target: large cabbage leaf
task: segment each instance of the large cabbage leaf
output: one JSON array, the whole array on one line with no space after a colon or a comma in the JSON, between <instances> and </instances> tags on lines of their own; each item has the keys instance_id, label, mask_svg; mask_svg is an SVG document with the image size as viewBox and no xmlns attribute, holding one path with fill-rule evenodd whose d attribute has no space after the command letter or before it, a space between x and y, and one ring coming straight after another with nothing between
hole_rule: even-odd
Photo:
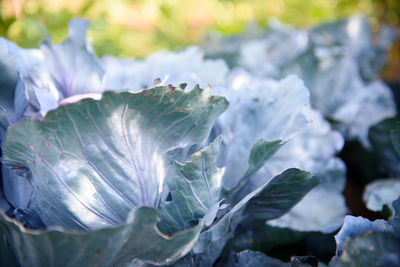
<instances>
[{"instance_id":1,"label":"large cabbage leaf","mask_svg":"<svg viewBox=\"0 0 400 267\"><path fill-rule=\"evenodd\" d=\"M168 87L159 87L135 94L127 93L105 93L100 101L86 99L74 104L63 106L51 112L41 121L29 119L23 119L9 128L3 146L3 163L10 168L28 169L32 174L30 181L34 188L36 196L31 208L37 212L47 226L57 225L72 229L92 229L122 223L131 209L142 205L157 206L162 196L169 163L168 150L190 146L204 139L217 116L227 108L225 98L210 96L210 88L204 90L197 87L186 94L180 88Z\"/></svg>"},{"instance_id":2,"label":"large cabbage leaf","mask_svg":"<svg viewBox=\"0 0 400 267\"><path fill-rule=\"evenodd\" d=\"M125 224L112 228L107 228L86 232L66 232L59 228L45 232L28 230L16 221L0 216L0 229L17 256L18 262L23 266L64 266L68 265L79 266L99 266L124 265L129 263L134 259L138 259L144 262L150 262L158 265L172 262L184 256L192 247L204 225L205 218L196 226L171 236L164 235L157 228L160 214L156 209L149 207L140 207L131 213ZM2 259L11 255L0 255Z\"/></svg>"},{"instance_id":3,"label":"large cabbage leaf","mask_svg":"<svg viewBox=\"0 0 400 267\"><path fill-rule=\"evenodd\" d=\"M38 215L50 230L33 231L25 228L21 223L2 214L1 223L3 233L12 247L20 265L41 265L83 264L108 266L114 264L125 264L134 259L159 264L164 264L178 260L191 250L204 226L211 224L218 210L218 190L223 171L215 168L215 163L221 138L194 155L192 160L184 165L173 162L171 150L188 147L205 140L217 116L228 107L225 98L210 95L210 89L195 88L189 92L173 87L158 87L137 93L104 93L100 101L86 99L76 103L60 107L48 113L43 120L23 119L9 127L3 147L3 162L13 170L27 169L32 176L24 178L32 185L36 194L29 208ZM186 217L185 207L201 210L188 219L189 223L171 235L165 235L158 227L165 215L164 209L156 210L164 200L172 184L185 183L185 167L198 169L189 179L199 179L201 183L183 189L194 194L174 203L176 193L171 190L172 201L179 209L172 216ZM208 204L199 208L198 195L211 184L216 196L209 202L201 195L201 204ZM10 192L8 202L18 203ZM16 191L24 189L15 185L8 187Z\"/></svg>"}]
</instances>

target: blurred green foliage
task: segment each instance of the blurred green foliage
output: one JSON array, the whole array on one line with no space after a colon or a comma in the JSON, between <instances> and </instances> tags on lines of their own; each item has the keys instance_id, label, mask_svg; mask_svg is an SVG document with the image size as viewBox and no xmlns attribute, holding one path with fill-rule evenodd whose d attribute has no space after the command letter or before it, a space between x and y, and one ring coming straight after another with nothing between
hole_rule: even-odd
<instances>
[{"instance_id":1,"label":"blurred green foliage","mask_svg":"<svg viewBox=\"0 0 400 267\"><path fill-rule=\"evenodd\" d=\"M345 17L357 13L367 14L374 26L378 27L380 21L386 21L396 26L400 25L400 1L396 0L379 1L375 0L309 0L305 1L297 0L198 0L115 0L111 1L103 0L94 1L84 0L0 0L0 35L9 39L24 47L38 47L38 43L43 39L47 29L55 42L60 42L67 34L67 23L71 18L78 17L88 18L93 22L88 35L93 42L94 48L98 55L111 54L117 56L131 56L142 58L155 51L162 49L175 49L182 46L200 43L206 33L211 30L216 30L224 34L230 34L239 33L244 30L248 22L253 21L265 26L270 18L275 17L286 23L298 26L305 26Z\"/></svg>"}]
</instances>

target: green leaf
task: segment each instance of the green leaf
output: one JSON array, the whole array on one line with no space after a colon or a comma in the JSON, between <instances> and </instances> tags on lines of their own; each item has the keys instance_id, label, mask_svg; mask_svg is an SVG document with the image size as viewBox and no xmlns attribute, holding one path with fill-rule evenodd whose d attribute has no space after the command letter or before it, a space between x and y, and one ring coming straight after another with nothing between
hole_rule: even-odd
<instances>
[{"instance_id":1,"label":"green leaf","mask_svg":"<svg viewBox=\"0 0 400 267\"><path fill-rule=\"evenodd\" d=\"M174 176L167 178L167 183L172 199L171 201L164 202L161 211L161 219L160 229L167 233L172 233L192 226L198 224L199 219L204 217L211 207L218 203L220 199L221 181L223 174L223 169L216 168L216 162L219 149L222 140L221 135L208 147L194 154L191 161L184 164L174 162ZM216 211L219 209L216 206Z\"/></svg>"},{"instance_id":2,"label":"green leaf","mask_svg":"<svg viewBox=\"0 0 400 267\"><path fill-rule=\"evenodd\" d=\"M224 246L233 236L237 226L245 219L245 223L254 227L259 223L263 223L267 220L281 216L297 203L305 194L318 184L318 179L307 172L296 169L289 169L263 185L246 196L221 218L207 230L201 233L198 241L191 252L195 255L198 266L211 266L220 255Z\"/></svg>"},{"instance_id":3,"label":"green leaf","mask_svg":"<svg viewBox=\"0 0 400 267\"><path fill-rule=\"evenodd\" d=\"M140 207L129 216L128 223L114 228L105 228L98 230L86 232L64 232L58 228L48 231L34 231L25 229L16 221L0 215L0 231L6 236L18 259L19 263L23 266L66 266L70 265L77 266L119 266L129 263L134 259L159 265L170 263L182 257L190 251L204 225L204 220L194 227L170 236L162 234L156 227L159 220L159 212L153 208L147 207Z\"/></svg>"},{"instance_id":4,"label":"green leaf","mask_svg":"<svg viewBox=\"0 0 400 267\"><path fill-rule=\"evenodd\" d=\"M250 151L250 155L248 159L248 168L242 179L239 182L233 189L224 193L224 195L229 196L239 192L252 176L256 172L265 164L267 160L277 152L286 142L280 139L272 141L267 140L262 138L255 143Z\"/></svg>"},{"instance_id":5,"label":"green leaf","mask_svg":"<svg viewBox=\"0 0 400 267\"><path fill-rule=\"evenodd\" d=\"M275 227L268 224L262 224L258 226L243 232L236 234L231 243L233 251L241 251L247 249L259 251L267 251L273 248L285 245L293 244L298 242L303 239L308 235L310 235L310 232L302 232L294 230L290 228L285 228Z\"/></svg>"},{"instance_id":6,"label":"green leaf","mask_svg":"<svg viewBox=\"0 0 400 267\"><path fill-rule=\"evenodd\" d=\"M319 180L314 176L307 172L301 171L297 169L289 169L281 174L273 178L267 185L258 195L251 199L247 205L245 215L253 221L262 221L271 220L280 217L292 208L297 203L313 188L319 184Z\"/></svg>"},{"instance_id":7,"label":"green leaf","mask_svg":"<svg viewBox=\"0 0 400 267\"><path fill-rule=\"evenodd\" d=\"M348 266L399 266L400 260L400 240L390 233L380 232L373 232L358 236L353 239L346 240L343 245L343 253L341 257L335 257L331 262L329 266L333 267Z\"/></svg>"},{"instance_id":8,"label":"green leaf","mask_svg":"<svg viewBox=\"0 0 400 267\"><path fill-rule=\"evenodd\" d=\"M211 96L209 87L203 90L197 87L187 93L176 87L158 87L136 93L104 93L101 100L84 99L80 102L60 107L48 113L43 120L24 119L9 127L3 146L3 162L7 167L29 169L32 174L31 182L36 194L33 207L47 226L56 225L69 229L89 229L100 228L110 225L118 225L124 222L130 210L139 206L158 206L162 195L170 161L168 151L201 143L206 139L215 120L227 107L227 102L223 97Z\"/></svg>"}]
</instances>

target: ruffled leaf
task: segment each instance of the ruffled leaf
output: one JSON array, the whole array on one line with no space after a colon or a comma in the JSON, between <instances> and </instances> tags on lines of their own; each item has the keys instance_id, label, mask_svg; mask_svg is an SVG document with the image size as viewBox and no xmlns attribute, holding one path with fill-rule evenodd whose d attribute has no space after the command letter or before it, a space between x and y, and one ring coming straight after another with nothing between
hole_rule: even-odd
<instances>
[{"instance_id":1,"label":"ruffled leaf","mask_svg":"<svg viewBox=\"0 0 400 267\"><path fill-rule=\"evenodd\" d=\"M343 245L343 255L340 257L335 257L329 265L333 267L348 266L399 266L400 260L400 239L388 233L378 232L373 232L358 236L353 239L346 240Z\"/></svg>"},{"instance_id":2,"label":"ruffled leaf","mask_svg":"<svg viewBox=\"0 0 400 267\"><path fill-rule=\"evenodd\" d=\"M337 246L336 253L339 257L343 252L343 245L346 240L354 239L355 237L360 236L365 233L378 232L387 232L391 231L390 225L387 225L386 221L382 220L377 220L372 222L367 219L360 217L346 216L344 220L343 225L340 231L335 236Z\"/></svg>"},{"instance_id":3,"label":"ruffled leaf","mask_svg":"<svg viewBox=\"0 0 400 267\"><path fill-rule=\"evenodd\" d=\"M354 16L350 18L330 23L323 24L309 30L292 28L276 21L272 21L268 30L261 34L248 38L247 34L231 39L228 43L236 51L240 50L239 59L233 64L237 67L243 67L255 74L264 77L282 78L290 74L297 74L309 89L313 106L319 110L326 116L339 122L341 132L349 139L359 138L367 148L369 145L367 137L369 127L388 117L393 117L396 113L396 109L390 89L381 81L375 79L387 60L390 49L396 38L396 30L382 24L379 31L373 39L372 29L366 17L360 16Z\"/></svg>"},{"instance_id":4,"label":"ruffled leaf","mask_svg":"<svg viewBox=\"0 0 400 267\"><path fill-rule=\"evenodd\" d=\"M232 73L227 88L217 88L216 92L226 96L231 104L229 110L219 118L216 128L224 134L223 148L220 155L219 164L226 167L226 171L223 180L225 190L231 190L236 187L244 175L245 180L249 179L249 174L255 173L271 155L279 149L280 145L288 140L298 131L306 125L308 121L304 111L309 102L308 90L304 86L302 81L293 76L286 78L279 82L272 80L261 79L239 70ZM248 159L248 164L243 164L243 159Z\"/></svg>"},{"instance_id":5,"label":"ruffled leaf","mask_svg":"<svg viewBox=\"0 0 400 267\"><path fill-rule=\"evenodd\" d=\"M40 47L44 56L44 61L57 88L62 97L65 98L73 95L89 93L99 93L103 91L103 81L104 71L99 61L94 53L88 47L85 41L86 33L90 23L87 19L73 19L68 24L68 38L58 45L53 45L49 36L41 43Z\"/></svg>"},{"instance_id":6,"label":"ruffled leaf","mask_svg":"<svg viewBox=\"0 0 400 267\"><path fill-rule=\"evenodd\" d=\"M400 195L400 179L384 179L382 180L378 180L368 184L365 190L363 195L363 199L366 204L368 209L377 212L381 211L385 205L390 209L392 209L392 202L397 199Z\"/></svg>"}]
</instances>

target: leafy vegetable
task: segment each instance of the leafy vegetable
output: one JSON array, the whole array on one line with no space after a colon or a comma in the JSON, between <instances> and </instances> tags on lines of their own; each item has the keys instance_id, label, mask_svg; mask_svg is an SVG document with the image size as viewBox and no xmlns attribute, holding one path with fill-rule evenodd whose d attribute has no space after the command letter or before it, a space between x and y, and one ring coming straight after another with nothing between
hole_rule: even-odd
<instances>
[{"instance_id":1,"label":"leafy vegetable","mask_svg":"<svg viewBox=\"0 0 400 267\"><path fill-rule=\"evenodd\" d=\"M228 73L226 66L219 61L202 61L198 50L192 48L178 53L158 53L145 60L122 60L106 56L103 60L113 83L125 88L130 84L145 88L157 77L162 77L161 83L188 81L193 81L193 77L206 77L217 85L213 91L226 97L233 105L222 115L213 129L212 138L222 133L224 137L218 163L219 168L226 165L223 194L238 193L238 200L274 176L293 166L316 173L326 185L322 185L301 203L292 217L276 223L303 231L318 231L331 232L338 228L346 212L342 191L345 183L345 165L334 156L343 147L343 138L331 128L318 112L309 108L308 92L301 81L293 76L279 81L261 78L240 69L235 69ZM330 210L331 214L327 215L316 210L312 217L304 212L310 204L317 205L320 210ZM199 69L207 69L207 76ZM269 163L260 170L267 159ZM141 83L139 76L145 78ZM170 73L167 80L165 73ZM195 82L202 82L196 78Z\"/></svg>"},{"instance_id":2,"label":"leafy vegetable","mask_svg":"<svg viewBox=\"0 0 400 267\"><path fill-rule=\"evenodd\" d=\"M400 261L400 256L399 252L400 246L400 238L398 229L400 198L393 202L393 207L395 211L395 216L392 221L386 222L383 220L377 220L373 222L360 217L346 216L343 227L335 237L337 244L337 255L331 262L330 266L355 266L362 265L385 266L397 266Z\"/></svg>"},{"instance_id":3,"label":"leafy vegetable","mask_svg":"<svg viewBox=\"0 0 400 267\"><path fill-rule=\"evenodd\" d=\"M396 37L396 31L388 26L382 26L376 42L373 41L371 28L366 18L359 16L355 16L348 19L321 25L309 30L295 29L275 21L271 21L269 30L261 34L255 34L251 32L240 39L232 39L228 42L221 41L219 46L236 44L236 50L239 51L236 62L232 62L232 66L241 66L255 74L263 77L282 78L289 74L296 74L303 79L310 92L312 105L326 116L339 122L339 129L347 139L360 139L367 148L369 144L367 137L369 127L384 119L395 115L396 109L390 89L381 81L376 79L379 71L385 64L388 52ZM211 46L205 45L211 54L218 47L218 43Z\"/></svg>"},{"instance_id":4,"label":"leafy vegetable","mask_svg":"<svg viewBox=\"0 0 400 267\"><path fill-rule=\"evenodd\" d=\"M309 173L294 169L264 180L262 185L240 197L239 190L230 191L225 185L224 171L235 166L219 162L227 150L219 150L224 137L216 137L218 127L221 131L222 119L215 125L216 119L228 106L224 97L210 95L210 88L202 89L198 86L186 93L183 86L161 86L134 93L125 92L119 93L108 92L86 99L88 93L103 91L101 67L83 39L88 23L84 19L70 22L69 38L56 47L47 38L41 47L42 51L22 49L5 40L11 56L16 61L19 80L14 99L14 109L18 111L17 121L9 126L6 112L2 110L2 131L5 135L2 145L2 161L1 230L13 252L2 245L3 262L16 261L22 265L61 265L65 264L114 265L134 263L166 264L190 258L206 264L215 262L239 225L250 225L249 213L258 214L257 218L260 222L283 215L319 182ZM271 137L286 140L308 123L302 110L307 103L308 92L293 76L268 92L278 100L295 89L291 96L293 102L272 102L259 111L267 111L272 119L276 111L279 116L267 126L272 129L289 119L280 131L260 132L247 142L249 162L247 177L240 181L241 176L235 177L242 188L248 180L284 142L262 139ZM215 249L211 251L208 238L212 234L216 238ZM82 65L82 72L76 72L75 64ZM82 79L90 75L87 87ZM219 207L224 198L228 198L228 203ZM17 99L24 99L22 105L17 104ZM299 107L287 111L289 105ZM272 196L277 189L280 195ZM213 126L213 135L209 135Z\"/></svg>"},{"instance_id":5,"label":"leafy vegetable","mask_svg":"<svg viewBox=\"0 0 400 267\"><path fill-rule=\"evenodd\" d=\"M156 265L191 266L238 266L242 265L317 266L318 260L314 256L294 257L289 264L256 251L240 251L257 248L247 237L267 237L270 247L302 240L312 234L331 233L339 227L347 210L342 192L345 184L346 166L336 155L343 148L344 140L340 133L334 130L323 115L338 121L335 126L349 138L356 137L375 150L391 162L383 167L395 171L393 149L387 150L392 140L398 152L397 127L389 140L387 133L394 120L386 121L368 130L370 124L393 114L393 100L385 85L375 78L393 37L390 28L383 28L377 43L372 45L370 28L363 18L354 18L306 30L296 30L274 21L267 33L255 28L230 44L241 52L235 56L235 49L229 49L231 70L222 59L206 59L201 48L193 47L177 52L159 52L143 60L123 59L108 56L99 60L90 45L85 42L89 21L80 19L70 21L68 38L58 45L53 45L48 35L38 49L22 49L6 39L0 39L0 78L4 85L0 102L1 175L0 192L0 265L44 266L49 265L151 266ZM358 254L373 249L367 259L374 264L396 263L400 228L398 220L400 199L392 203L395 214L392 219L372 222L364 218L347 216L340 232L336 235L337 252L330 265L366 263ZM391 195L378 192L376 184L367 189L368 202L376 209L398 197L395 186L390 187ZM311 101L322 113L310 107L310 94L305 85L311 88ZM329 99L325 94L333 85L335 89ZM281 235L283 242L273 242ZM209 84L213 84L213 96Z\"/></svg>"},{"instance_id":6,"label":"leafy vegetable","mask_svg":"<svg viewBox=\"0 0 400 267\"><path fill-rule=\"evenodd\" d=\"M166 165L169 161L166 152L171 149L189 146L205 139L214 119L228 106L222 97L210 97L210 91L197 88L185 94L181 89L159 87L136 94L125 93L119 94L106 93L100 101L86 100L73 105L66 105L47 115L43 121L25 119L9 128L7 137L2 147L4 153L3 162L9 168L28 168L32 174L32 183L36 193L35 201L31 208L38 213L47 226L59 225L69 229L97 229L105 226L122 224L131 209L142 205L157 206L163 193L163 184L168 173Z\"/></svg>"}]
</instances>

